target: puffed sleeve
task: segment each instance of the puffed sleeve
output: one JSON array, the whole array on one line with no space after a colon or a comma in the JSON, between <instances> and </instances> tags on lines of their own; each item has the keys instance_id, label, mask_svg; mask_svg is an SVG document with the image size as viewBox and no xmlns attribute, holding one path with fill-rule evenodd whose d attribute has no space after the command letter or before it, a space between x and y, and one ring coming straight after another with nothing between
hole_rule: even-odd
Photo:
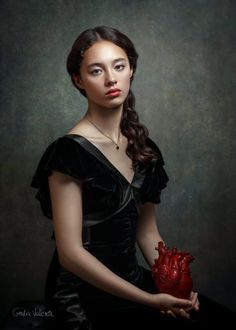
<instances>
[{"instance_id":1,"label":"puffed sleeve","mask_svg":"<svg viewBox=\"0 0 236 330\"><path fill-rule=\"evenodd\" d=\"M153 164L146 170L146 175L140 190L140 195L141 201L142 203L151 202L157 204L161 202L160 195L161 197L161 191L166 187L169 180L168 176L164 168L165 163L161 152L157 145L156 145L154 141L149 138L147 140L147 145L153 149L156 153L157 154L157 158Z\"/></svg>"},{"instance_id":2,"label":"puffed sleeve","mask_svg":"<svg viewBox=\"0 0 236 330\"><path fill-rule=\"evenodd\" d=\"M44 152L40 160L34 175L31 183L31 187L36 188L37 192L35 196L40 202L43 213L46 217L52 219L52 215L51 202L48 182L48 178L52 173L53 170L55 170L72 177L80 181L83 181L87 179L87 175L85 159L86 159L83 154L83 149L76 142L69 138L65 137L60 137L49 145Z\"/></svg>"}]
</instances>

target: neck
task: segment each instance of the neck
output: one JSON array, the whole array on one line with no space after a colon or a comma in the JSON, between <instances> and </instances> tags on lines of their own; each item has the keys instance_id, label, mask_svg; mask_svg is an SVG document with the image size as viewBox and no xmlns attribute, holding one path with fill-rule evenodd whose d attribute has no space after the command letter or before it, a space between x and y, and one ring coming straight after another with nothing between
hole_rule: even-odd
<instances>
[{"instance_id":1,"label":"neck","mask_svg":"<svg viewBox=\"0 0 236 330\"><path fill-rule=\"evenodd\" d=\"M104 133L108 135L112 138L116 140L118 138L120 130L120 124L123 110L123 106L121 105L120 107L111 109L99 108L98 107L94 108L89 107L87 113L86 111L85 117L86 119L86 117L100 128Z\"/></svg>"}]
</instances>

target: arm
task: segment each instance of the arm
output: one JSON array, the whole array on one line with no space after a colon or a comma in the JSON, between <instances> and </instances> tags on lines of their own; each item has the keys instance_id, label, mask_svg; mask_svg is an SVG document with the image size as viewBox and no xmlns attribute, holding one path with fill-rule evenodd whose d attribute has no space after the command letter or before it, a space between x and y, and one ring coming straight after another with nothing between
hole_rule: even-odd
<instances>
[{"instance_id":1,"label":"arm","mask_svg":"<svg viewBox=\"0 0 236 330\"><path fill-rule=\"evenodd\" d=\"M163 240L158 230L157 223L156 224L155 205L149 202L144 204L143 204L139 218L137 224L137 240L138 244L147 263L151 267L154 263L154 259L158 258L158 253L155 249L159 241L163 241Z\"/></svg>"},{"instance_id":2,"label":"arm","mask_svg":"<svg viewBox=\"0 0 236 330\"><path fill-rule=\"evenodd\" d=\"M182 299L175 298L169 295L163 294L151 294L142 290L121 278L111 271L103 264L91 254L83 248L82 237L82 195L81 184L71 177L55 171L49 178L49 183L53 214L53 219L57 249L60 263L67 269L89 283L100 289L116 296L154 307L155 308L167 310L173 308L173 306L182 307L186 307L191 305L190 301Z\"/></svg>"},{"instance_id":3,"label":"arm","mask_svg":"<svg viewBox=\"0 0 236 330\"><path fill-rule=\"evenodd\" d=\"M147 203L143 204L139 218L137 224L137 240L138 244L147 263L151 267L154 263L154 259L158 258L158 251L155 250L155 248L158 244L159 240L164 242L159 232L156 221L155 208L154 203ZM198 311L199 307L198 295L196 292L192 292L190 298L192 302L192 306L186 310L187 312L193 309ZM176 309L168 310L168 313L175 317L176 313ZM183 316L188 317L189 315L182 310Z\"/></svg>"}]
</instances>

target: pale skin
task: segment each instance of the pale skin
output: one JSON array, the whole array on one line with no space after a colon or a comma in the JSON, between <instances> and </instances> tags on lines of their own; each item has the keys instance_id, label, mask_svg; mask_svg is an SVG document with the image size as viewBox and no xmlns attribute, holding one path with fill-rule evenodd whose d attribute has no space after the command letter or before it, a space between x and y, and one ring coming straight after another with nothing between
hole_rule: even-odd
<instances>
[{"instance_id":1,"label":"pale skin","mask_svg":"<svg viewBox=\"0 0 236 330\"><path fill-rule=\"evenodd\" d=\"M142 304L150 306L176 317L183 317L188 318L191 310L198 310L199 306L197 293L193 292L188 300L176 298L168 294L151 294L142 290L118 276L110 270L90 253L83 248L82 235L83 218L82 213L82 184L71 177L55 171L49 178L49 184L52 203L53 221L57 248L60 262L65 268L96 287L114 295ZM109 41L98 41L85 52L80 70L80 75L73 78L78 87L85 89L88 102L88 109L85 115L68 133L78 134L85 137L98 148L129 182L133 180L134 173L131 160L125 152L127 145L127 140L125 136L121 135L119 143L120 149L116 150L113 142L100 133L86 118L92 120L105 134L110 136L113 140L117 141L119 134L119 129L123 108L123 103L127 96L130 86L130 79L133 73L126 54L124 50ZM137 224L137 242L149 266L152 266L154 260L157 256L156 245L163 240L158 230L154 204L148 202L143 205ZM122 92L116 97L107 96L106 92L112 88L119 88Z\"/></svg>"}]
</instances>

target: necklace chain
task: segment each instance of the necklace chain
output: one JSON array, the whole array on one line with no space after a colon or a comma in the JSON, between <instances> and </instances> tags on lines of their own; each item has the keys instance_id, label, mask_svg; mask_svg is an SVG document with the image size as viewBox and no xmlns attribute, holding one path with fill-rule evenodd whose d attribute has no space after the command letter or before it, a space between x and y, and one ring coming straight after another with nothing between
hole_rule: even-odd
<instances>
[{"instance_id":1,"label":"necklace chain","mask_svg":"<svg viewBox=\"0 0 236 330\"><path fill-rule=\"evenodd\" d=\"M118 133L118 138L116 143L115 140L113 140L110 136L106 134L96 125L90 120L86 117L87 121L91 123L100 133L112 141L115 145L117 150L119 150L120 146L119 148L120 136L120 129Z\"/></svg>"}]
</instances>

